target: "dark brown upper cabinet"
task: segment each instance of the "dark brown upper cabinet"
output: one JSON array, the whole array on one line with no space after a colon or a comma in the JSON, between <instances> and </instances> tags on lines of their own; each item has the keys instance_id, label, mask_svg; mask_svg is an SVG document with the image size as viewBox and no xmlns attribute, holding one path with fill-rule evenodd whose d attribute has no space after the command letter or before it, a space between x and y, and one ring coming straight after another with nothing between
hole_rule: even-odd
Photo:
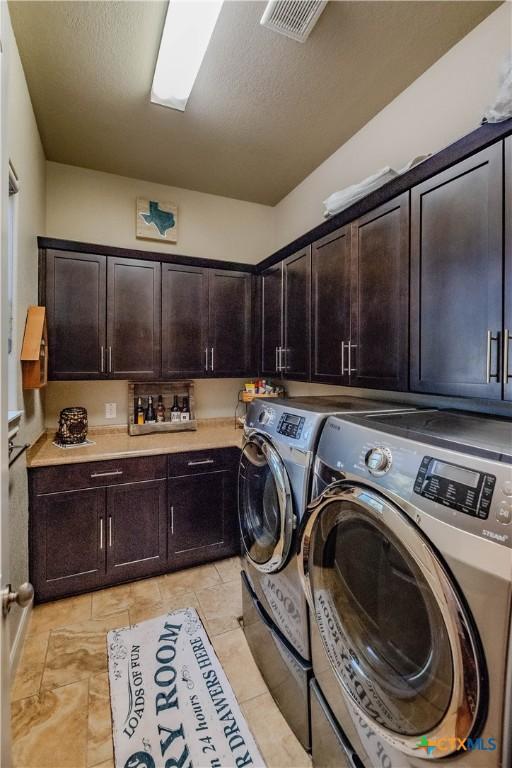
<instances>
[{"instance_id":1,"label":"dark brown upper cabinet","mask_svg":"<svg viewBox=\"0 0 512 768\"><path fill-rule=\"evenodd\" d=\"M281 352L281 366L283 375L288 378L309 379L310 369L310 316L311 294L311 248L308 247L284 260L283 268L283 348Z\"/></svg>"},{"instance_id":2,"label":"dark brown upper cabinet","mask_svg":"<svg viewBox=\"0 0 512 768\"><path fill-rule=\"evenodd\" d=\"M260 367L262 375L270 377L277 375L280 371L280 363L279 358L282 345L283 323L283 267L282 262L264 271L261 277L261 362Z\"/></svg>"},{"instance_id":3,"label":"dark brown upper cabinet","mask_svg":"<svg viewBox=\"0 0 512 768\"><path fill-rule=\"evenodd\" d=\"M312 247L312 298L311 303L312 325L312 380L325 383L348 384L348 344L350 340L350 296L351 246L350 227L346 226L317 241Z\"/></svg>"},{"instance_id":4,"label":"dark brown upper cabinet","mask_svg":"<svg viewBox=\"0 0 512 768\"><path fill-rule=\"evenodd\" d=\"M212 377L243 376L250 373L252 360L252 299L253 279L250 273L164 264L162 283L162 371L164 376Z\"/></svg>"},{"instance_id":5,"label":"dark brown upper cabinet","mask_svg":"<svg viewBox=\"0 0 512 768\"><path fill-rule=\"evenodd\" d=\"M161 285L161 268L159 262L118 258L109 258L107 280L107 341L106 360L108 373L111 378L132 379L150 379L159 378L160 374Z\"/></svg>"},{"instance_id":6,"label":"dark brown upper cabinet","mask_svg":"<svg viewBox=\"0 0 512 768\"><path fill-rule=\"evenodd\" d=\"M249 273L210 269L209 274L209 342L207 352L209 376L243 376L251 371L252 355L252 277Z\"/></svg>"},{"instance_id":7,"label":"dark brown upper cabinet","mask_svg":"<svg viewBox=\"0 0 512 768\"><path fill-rule=\"evenodd\" d=\"M399 197L381 206L357 220L352 226L351 239L352 268L351 283L351 326L350 339L345 349L345 364L349 370L350 385L355 387L400 390L408 389L408 365L409 253L409 193L405 193Z\"/></svg>"},{"instance_id":8,"label":"dark brown upper cabinet","mask_svg":"<svg viewBox=\"0 0 512 768\"><path fill-rule=\"evenodd\" d=\"M459 163L412 189L411 209L411 390L426 393L499 399L502 395L500 340L502 331L503 293L503 217L503 143L498 143Z\"/></svg>"},{"instance_id":9,"label":"dark brown upper cabinet","mask_svg":"<svg viewBox=\"0 0 512 768\"><path fill-rule=\"evenodd\" d=\"M207 372L209 360L208 345L208 270L203 268L170 264L162 264L162 375L167 378L180 377L196 378L204 376Z\"/></svg>"},{"instance_id":10,"label":"dark brown upper cabinet","mask_svg":"<svg viewBox=\"0 0 512 768\"><path fill-rule=\"evenodd\" d=\"M512 136L505 141L505 269L504 292L504 322L503 345L503 379L504 399L512 402Z\"/></svg>"},{"instance_id":11,"label":"dark brown upper cabinet","mask_svg":"<svg viewBox=\"0 0 512 768\"><path fill-rule=\"evenodd\" d=\"M262 275L261 294L261 374L269 377L280 375L291 378L309 379L310 290L311 270L310 246L292 255L279 264L266 270Z\"/></svg>"},{"instance_id":12,"label":"dark brown upper cabinet","mask_svg":"<svg viewBox=\"0 0 512 768\"><path fill-rule=\"evenodd\" d=\"M49 336L49 378L58 380L79 379L97 379L106 376L106 256L48 250L46 254L46 301Z\"/></svg>"}]
</instances>

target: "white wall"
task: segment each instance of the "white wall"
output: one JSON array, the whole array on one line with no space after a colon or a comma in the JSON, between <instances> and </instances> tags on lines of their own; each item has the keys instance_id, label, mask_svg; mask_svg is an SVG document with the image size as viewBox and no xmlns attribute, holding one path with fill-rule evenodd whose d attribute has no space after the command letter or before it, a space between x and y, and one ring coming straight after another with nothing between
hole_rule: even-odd
<instances>
[{"instance_id":1,"label":"white wall","mask_svg":"<svg viewBox=\"0 0 512 768\"><path fill-rule=\"evenodd\" d=\"M173 254L251 263L259 261L274 250L274 210L268 206L153 183L52 162L47 163L47 236ZM135 238L136 215L135 210L137 196L175 202L178 206L178 243L173 244Z\"/></svg>"},{"instance_id":2,"label":"white wall","mask_svg":"<svg viewBox=\"0 0 512 768\"><path fill-rule=\"evenodd\" d=\"M507 2L488 17L449 51L287 195L275 208L276 246L281 247L323 221L323 200L330 194L362 179L388 164L397 170L418 154L434 153L477 127L487 106L493 101L497 91L500 71L512 50L512 3Z\"/></svg>"},{"instance_id":3,"label":"white wall","mask_svg":"<svg viewBox=\"0 0 512 768\"><path fill-rule=\"evenodd\" d=\"M17 204L17 260L15 268L15 321L13 337L14 359L19 360L27 309L30 304L37 304L38 264L37 235L45 233L45 185L46 163L20 59L12 30L9 28L8 43L7 144L10 159L19 179L19 190ZM11 582L17 585L28 579L28 499L25 460L23 456L13 466L9 473ZM18 363L17 387L18 393L18 407L24 411L19 433L15 439L18 444L29 443L36 439L44 428L43 403L44 392L32 391L23 392L21 386L21 368ZM11 637L13 641L21 613L19 608L15 607L10 613Z\"/></svg>"}]
</instances>

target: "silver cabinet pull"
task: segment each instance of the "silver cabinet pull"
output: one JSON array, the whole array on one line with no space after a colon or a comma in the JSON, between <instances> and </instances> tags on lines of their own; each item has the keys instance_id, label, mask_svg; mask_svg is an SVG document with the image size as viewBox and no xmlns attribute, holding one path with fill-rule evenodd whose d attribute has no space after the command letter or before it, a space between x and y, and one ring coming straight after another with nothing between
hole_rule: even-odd
<instances>
[{"instance_id":1,"label":"silver cabinet pull","mask_svg":"<svg viewBox=\"0 0 512 768\"><path fill-rule=\"evenodd\" d=\"M341 376L345 376L345 366L344 362L345 354L345 343L343 340L341 343Z\"/></svg>"},{"instance_id":2,"label":"silver cabinet pull","mask_svg":"<svg viewBox=\"0 0 512 768\"><path fill-rule=\"evenodd\" d=\"M205 347L205 371L208 371L208 349L209 348Z\"/></svg>"},{"instance_id":3,"label":"silver cabinet pull","mask_svg":"<svg viewBox=\"0 0 512 768\"><path fill-rule=\"evenodd\" d=\"M287 352L288 352L287 348L282 347L280 350L281 355L280 358L280 371L286 371L287 369Z\"/></svg>"},{"instance_id":4,"label":"silver cabinet pull","mask_svg":"<svg viewBox=\"0 0 512 768\"><path fill-rule=\"evenodd\" d=\"M100 550L103 550L103 518L100 518Z\"/></svg>"},{"instance_id":5,"label":"silver cabinet pull","mask_svg":"<svg viewBox=\"0 0 512 768\"><path fill-rule=\"evenodd\" d=\"M110 346L108 347L109 359L109 373L112 373L112 347Z\"/></svg>"},{"instance_id":6,"label":"silver cabinet pull","mask_svg":"<svg viewBox=\"0 0 512 768\"><path fill-rule=\"evenodd\" d=\"M192 466L205 465L212 464L214 463L214 459L206 459L202 460L188 461L188 466Z\"/></svg>"},{"instance_id":7,"label":"silver cabinet pull","mask_svg":"<svg viewBox=\"0 0 512 768\"><path fill-rule=\"evenodd\" d=\"M278 371L278 348L276 345L275 350L275 368L276 374Z\"/></svg>"},{"instance_id":8,"label":"silver cabinet pull","mask_svg":"<svg viewBox=\"0 0 512 768\"><path fill-rule=\"evenodd\" d=\"M171 505L171 534L174 534L174 507L175 506Z\"/></svg>"},{"instance_id":9,"label":"silver cabinet pull","mask_svg":"<svg viewBox=\"0 0 512 768\"><path fill-rule=\"evenodd\" d=\"M108 519L109 527L109 533L108 531L109 539L109 547L113 546L112 545L112 518L110 515Z\"/></svg>"},{"instance_id":10,"label":"silver cabinet pull","mask_svg":"<svg viewBox=\"0 0 512 768\"><path fill-rule=\"evenodd\" d=\"M353 344L352 344L351 340L349 340L348 345L348 374L356 373L356 367L352 368L351 357L351 351L353 347L354 351L357 347L357 345Z\"/></svg>"},{"instance_id":11,"label":"silver cabinet pull","mask_svg":"<svg viewBox=\"0 0 512 768\"><path fill-rule=\"evenodd\" d=\"M486 363L486 383L490 383L492 378L497 382L499 381L499 377L498 373L491 373L492 351L492 342L499 342L499 333L493 334L491 330L487 330L487 340Z\"/></svg>"},{"instance_id":12,"label":"silver cabinet pull","mask_svg":"<svg viewBox=\"0 0 512 768\"><path fill-rule=\"evenodd\" d=\"M103 472L99 472L91 473L90 477L92 478L96 478L114 476L119 476L123 474L123 470L116 470Z\"/></svg>"},{"instance_id":13,"label":"silver cabinet pull","mask_svg":"<svg viewBox=\"0 0 512 768\"><path fill-rule=\"evenodd\" d=\"M101 373L104 373L105 371L104 350L104 348L103 344L100 348L101 360L101 365L100 369Z\"/></svg>"},{"instance_id":14,"label":"silver cabinet pull","mask_svg":"<svg viewBox=\"0 0 512 768\"><path fill-rule=\"evenodd\" d=\"M211 347L211 370L213 373L214 367L214 347Z\"/></svg>"},{"instance_id":15,"label":"silver cabinet pull","mask_svg":"<svg viewBox=\"0 0 512 768\"><path fill-rule=\"evenodd\" d=\"M509 373L509 345L511 338L509 329L504 329L503 340L503 383L507 384L512 377L512 374Z\"/></svg>"}]
</instances>

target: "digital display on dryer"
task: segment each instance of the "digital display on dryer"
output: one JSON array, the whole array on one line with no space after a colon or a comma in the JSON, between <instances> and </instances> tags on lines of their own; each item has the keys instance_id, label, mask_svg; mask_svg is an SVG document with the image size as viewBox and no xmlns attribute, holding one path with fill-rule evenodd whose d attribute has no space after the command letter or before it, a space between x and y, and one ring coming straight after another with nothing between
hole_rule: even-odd
<instances>
[{"instance_id":1,"label":"digital display on dryer","mask_svg":"<svg viewBox=\"0 0 512 768\"><path fill-rule=\"evenodd\" d=\"M277 432L284 435L298 440L300 437L305 419L294 414L284 413L281 418L278 425Z\"/></svg>"},{"instance_id":2,"label":"digital display on dryer","mask_svg":"<svg viewBox=\"0 0 512 768\"><path fill-rule=\"evenodd\" d=\"M414 485L414 492L426 498L451 508L482 519L487 519L496 480L494 475L477 472L461 466L441 461L429 456L425 456L422 461Z\"/></svg>"}]
</instances>

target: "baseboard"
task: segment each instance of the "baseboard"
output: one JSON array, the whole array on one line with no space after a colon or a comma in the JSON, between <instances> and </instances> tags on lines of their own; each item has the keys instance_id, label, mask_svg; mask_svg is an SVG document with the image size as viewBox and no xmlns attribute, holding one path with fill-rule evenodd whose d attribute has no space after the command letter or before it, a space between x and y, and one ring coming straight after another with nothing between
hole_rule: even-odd
<instances>
[{"instance_id":1,"label":"baseboard","mask_svg":"<svg viewBox=\"0 0 512 768\"><path fill-rule=\"evenodd\" d=\"M20 621L19 620L15 638L10 651L10 672L11 680L13 680L18 664L20 660L25 636L32 609L32 604L23 609Z\"/></svg>"}]
</instances>

